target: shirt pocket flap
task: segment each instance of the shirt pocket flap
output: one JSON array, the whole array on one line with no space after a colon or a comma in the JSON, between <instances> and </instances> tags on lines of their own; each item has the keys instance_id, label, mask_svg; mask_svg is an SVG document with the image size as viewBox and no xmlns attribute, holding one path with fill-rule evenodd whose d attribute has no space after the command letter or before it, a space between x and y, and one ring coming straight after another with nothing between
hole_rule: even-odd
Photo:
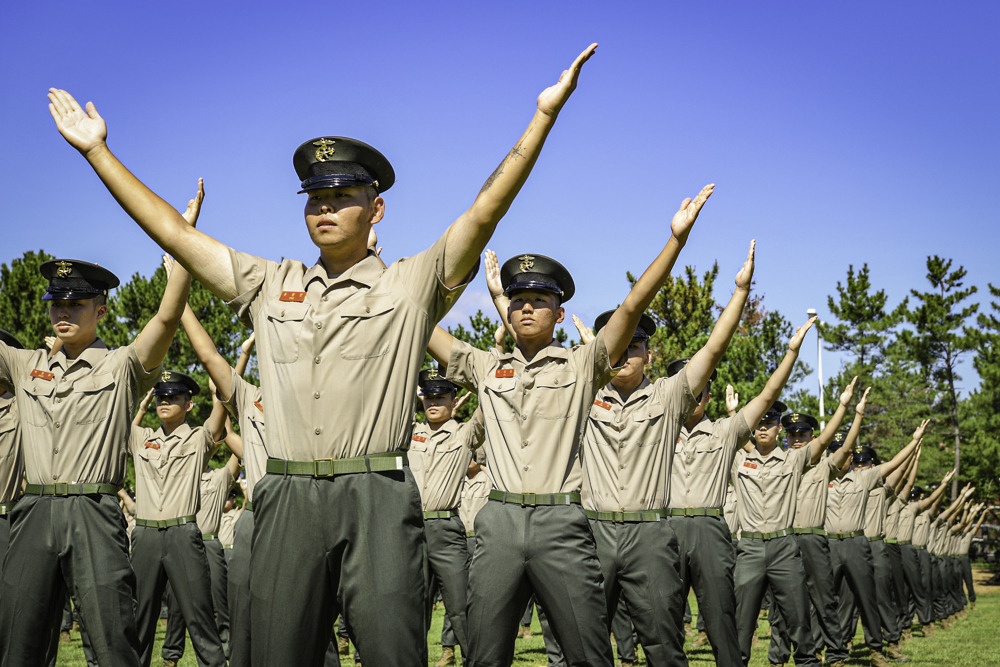
<instances>
[{"instance_id":1,"label":"shirt pocket flap","mask_svg":"<svg viewBox=\"0 0 1000 667\"><path fill-rule=\"evenodd\" d=\"M114 377L110 374L91 374L76 381L73 385L74 391L87 394L96 393L114 386Z\"/></svg>"},{"instance_id":2,"label":"shirt pocket flap","mask_svg":"<svg viewBox=\"0 0 1000 667\"><path fill-rule=\"evenodd\" d=\"M576 376L568 372L560 372L558 373L549 373L542 375L536 376L535 381L536 386L542 388L551 388L556 389L571 386L576 383Z\"/></svg>"},{"instance_id":3,"label":"shirt pocket flap","mask_svg":"<svg viewBox=\"0 0 1000 667\"><path fill-rule=\"evenodd\" d=\"M303 320L309 311L310 304L306 303L272 301L268 305L266 316L270 319L279 322L291 322Z\"/></svg>"},{"instance_id":4,"label":"shirt pocket flap","mask_svg":"<svg viewBox=\"0 0 1000 667\"><path fill-rule=\"evenodd\" d=\"M364 319L373 317L387 313L394 309L394 304L391 296L387 294L377 295L373 295L369 294L357 299L352 299L338 309L340 316L347 318L359 318Z\"/></svg>"},{"instance_id":5,"label":"shirt pocket flap","mask_svg":"<svg viewBox=\"0 0 1000 667\"><path fill-rule=\"evenodd\" d=\"M47 381L34 379L22 385L22 390L33 396L40 397L49 397L55 392L55 383L52 381Z\"/></svg>"}]
</instances>

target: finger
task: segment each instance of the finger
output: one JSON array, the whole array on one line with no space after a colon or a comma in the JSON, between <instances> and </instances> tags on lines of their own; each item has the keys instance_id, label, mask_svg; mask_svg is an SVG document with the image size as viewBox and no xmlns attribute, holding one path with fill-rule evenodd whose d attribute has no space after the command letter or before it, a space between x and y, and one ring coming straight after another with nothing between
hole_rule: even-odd
<instances>
[{"instance_id":1,"label":"finger","mask_svg":"<svg viewBox=\"0 0 1000 667\"><path fill-rule=\"evenodd\" d=\"M101 120L101 115L97 112L95 104L90 101L86 103L86 111L88 115L91 119L97 120Z\"/></svg>"},{"instance_id":2,"label":"finger","mask_svg":"<svg viewBox=\"0 0 1000 667\"><path fill-rule=\"evenodd\" d=\"M599 43L592 43L575 59L570 68L574 73L578 73L584 63L595 53Z\"/></svg>"},{"instance_id":3,"label":"finger","mask_svg":"<svg viewBox=\"0 0 1000 667\"><path fill-rule=\"evenodd\" d=\"M746 262L752 267L754 262L755 254L755 249L756 241L752 240L749 247L748 254Z\"/></svg>"},{"instance_id":4,"label":"finger","mask_svg":"<svg viewBox=\"0 0 1000 667\"><path fill-rule=\"evenodd\" d=\"M49 94L49 99L55 105L58 112L64 116L68 115L80 109L79 105L71 95L67 91L59 89L51 88Z\"/></svg>"},{"instance_id":5,"label":"finger","mask_svg":"<svg viewBox=\"0 0 1000 667\"><path fill-rule=\"evenodd\" d=\"M700 208L705 202L711 196L714 191L715 183L704 186L703 188L696 197L694 201L696 205Z\"/></svg>"},{"instance_id":6,"label":"finger","mask_svg":"<svg viewBox=\"0 0 1000 667\"><path fill-rule=\"evenodd\" d=\"M688 198L683 199L678 210L678 212L680 212L685 211L692 201L692 199L688 197Z\"/></svg>"}]
</instances>

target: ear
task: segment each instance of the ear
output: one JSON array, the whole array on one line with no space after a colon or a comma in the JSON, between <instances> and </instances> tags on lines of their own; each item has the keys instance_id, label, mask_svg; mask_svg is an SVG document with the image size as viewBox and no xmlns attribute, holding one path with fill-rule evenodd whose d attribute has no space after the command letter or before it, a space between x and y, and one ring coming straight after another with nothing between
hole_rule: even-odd
<instances>
[{"instance_id":1,"label":"ear","mask_svg":"<svg viewBox=\"0 0 1000 667\"><path fill-rule=\"evenodd\" d=\"M383 218L385 210L385 203L383 197L378 196L371 202L372 215L370 221L372 225L376 224Z\"/></svg>"},{"instance_id":2,"label":"ear","mask_svg":"<svg viewBox=\"0 0 1000 667\"><path fill-rule=\"evenodd\" d=\"M185 408L185 412L189 412L193 409L194 405L194 401L190 400L186 403Z\"/></svg>"},{"instance_id":3,"label":"ear","mask_svg":"<svg viewBox=\"0 0 1000 667\"><path fill-rule=\"evenodd\" d=\"M98 306L96 311L97 315L97 321L101 321L106 315L108 311L108 308L106 304L101 304L103 305Z\"/></svg>"},{"instance_id":4,"label":"ear","mask_svg":"<svg viewBox=\"0 0 1000 667\"><path fill-rule=\"evenodd\" d=\"M653 358L653 354L651 350L647 347L646 356L646 364L648 365L652 363Z\"/></svg>"},{"instance_id":5,"label":"ear","mask_svg":"<svg viewBox=\"0 0 1000 667\"><path fill-rule=\"evenodd\" d=\"M557 324L563 322L565 317L565 309L561 306L559 306L558 311L558 315L555 321Z\"/></svg>"}]
</instances>

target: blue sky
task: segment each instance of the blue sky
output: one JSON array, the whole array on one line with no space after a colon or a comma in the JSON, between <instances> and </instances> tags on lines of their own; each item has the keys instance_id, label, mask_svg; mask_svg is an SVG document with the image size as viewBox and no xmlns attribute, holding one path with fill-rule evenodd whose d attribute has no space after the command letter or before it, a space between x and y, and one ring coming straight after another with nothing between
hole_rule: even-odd
<instances>
[{"instance_id":1,"label":"blue sky","mask_svg":"<svg viewBox=\"0 0 1000 667\"><path fill-rule=\"evenodd\" d=\"M625 297L625 270L641 271L665 242L677 203L711 181L718 184L679 262L703 270L720 261L719 300L724 300L751 238L758 239L757 285L767 305L798 322L810 306L826 314L826 299L851 264L870 263L874 283L898 303L911 286L926 289L924 257L935 252L965 266L970 284L1000 283L996 261L998 205L998 96L1000 3L838 3L635 2L615 8L600 2L451 2L302 5L255 2L97 3L19 3L0 24L0 124L7 132L0 169L5 215L0 261L7 262L29 249L100 262L122 276L152 273L160 253L106 192L87 165L59 136L45 106L48 86L65 87L82 102L93 100L109 125L109 145L128 167L164 198L182 208L202 175L208 192L200 227L229 245L271 258L316 259L304 227L291 155L301 141L323 134L351 135L381 148L398 173L379 231L387 261L424 249L470 204L482 183L519 136L533 113L536 98L589 42L599 42L529 181L490 243L502 259L527 250L560 258L574 274L578 292L567 308L587 321ZM460 321L489 301L481 275L446 322ZM828 375L838 363L832 356L823 360Z\"/></svg>"}]
</instances>

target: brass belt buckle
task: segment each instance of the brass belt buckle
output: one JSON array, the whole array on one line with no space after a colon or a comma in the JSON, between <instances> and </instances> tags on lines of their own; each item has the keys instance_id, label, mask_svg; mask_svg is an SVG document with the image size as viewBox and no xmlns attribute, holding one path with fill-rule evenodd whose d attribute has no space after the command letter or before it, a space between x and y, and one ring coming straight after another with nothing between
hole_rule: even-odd
<instances>
[{"instance_id":1,"label":"brass belt buckle","mask_svg":"<svg viewBox=\"0 0 1000 667\"><path fill-rule=\"evenodd\" d=\"M683 508L683 516L688 517L694 517L695 513L694 512L695 508L688 507L684 507L686 508Z\"/></svg>"},{"instance_id":2,"label":"brass belt buckle","mask_svg":"<svg viewBox=\"0 0 1000 667\"><path fill-rule=\"evenodd\" d=\"M69 483L57 483L59 482L53 484L53 496L65 497L69 495Z\"/></svg>"},{"instance_id":3,"label":"brass belt buckle","mask_svg":"<svg viewBox=\"0 0 1000 667\"><path fill-rule=\"evenodd\" d=\"M521 506L536 506L536 493L521 493Z\"/></svg>"},{"instance_id":4,"label":"brass belt buckle","mask_svg":"<svg viewBox=\"0 0 1000 667\"><path fill-rule=\"evenodd\" d=\"M313 461L313 476L319 478L326 478L334 476L334 462L332 458L325 458L323 459L318 459ZM326 465L328 466L328 472L321 471L321 466Z\"/></svg>"},{"instance_id":5,"label":"brass belt buckle","mask_svg":"<svg viewBox=\"0 0 1000 667\"><path fill-rule=\"evenodd\" d=\"M166 529L168 527L167 522L167 520L157 520L155 521L157 529L162 530Z\"/></svg>"}]
</instances>

